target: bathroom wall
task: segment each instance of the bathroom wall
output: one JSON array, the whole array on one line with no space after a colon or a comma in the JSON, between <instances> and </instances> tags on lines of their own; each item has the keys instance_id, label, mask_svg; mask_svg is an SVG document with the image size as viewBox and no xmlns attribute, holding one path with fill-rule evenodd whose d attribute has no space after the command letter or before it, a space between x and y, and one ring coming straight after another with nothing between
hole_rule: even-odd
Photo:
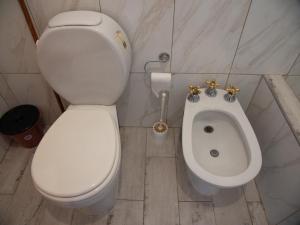
<instances>
[{"instance_id":1,"label":"bathroom wall","mask_svg":"<svg viewBox=\"0 0 300 225\"><path fill-rule=\"evenodd\" d=\"M144 65L147 61L157 59L159 53L168 52L171 56L170 62L165 65L151 64L149 70L173 72L172 87L170 97L168 118L170 126L180 126L183 113L183 108L188 85L202 83L207 79L216 78L224 87L231 83L240 87L241 91L239 98L245 110L246 110L251 99L261 78L261 74L287 74L291 70L293 63L296 70L297 65L295 61L300 49L300 27L298 22L300 18L300 2L296 0L287 1L277 0L243 0L239 1L223 0L205 0L201 1L193 0L151 0L145 1L130 0L26 0L29 9L39 35L44 30L49 19L58 13L63 11L79 9L101 11L111 16L122 25L129 37L133 48L133 62L128 86L124 94L118 102L118 109L120 124L124 126L152 126L153 122L159 118L159 102L153 95L150 88L149 75L144 73ZM35 48L16 0L2 0L1 5L1 29L8 32L1 32L0 46L4 53L0 55L0 72L4 81L2 85L7 85L12 94L18 102L32 102L40 105L47 116L53 119L46 119L51 123L57 116L59 112L49 88L40 77L34 54Z\"/></svg>"},{"instance_id":2,"label":"bathroom wall","mask_svg":"<svg viewBox=\"0 0 300 225\"><path fill-rule=\"evenodd\" d=\"M294 92L298 98L300 102L300 57L299 55L293 66L288 74L288 76L286 76L286 80L289 85Z\"/></svg>"},{"instance_id":3,"label":"bathroom wall","mask_svg":"<svg viewBox=\"0 0 300 225\"><path fill-rule=\"evenodd\" d=\"M300 27L298 22L300 18L300 2L296 0L287 1L277 0L243 0L239 1L223 0L175 0L150 0L146 1L134 0L51 0L26 0L39 34L43 31L51 17L62 11L82 9L101 11L111 16L122 25L129 37L133 48L133 62L129 84L123 96L118 102L118 109L120 124L124 126L151 126L159 116L159 102L153 95L150 88L149 76L144 74L144 63L150 60L156 60L160 52L168 52L171 56L171 61L166 65L151 64L149 70L171 71L173 75L168 118L171 126L180 126L183 113L183 108L188 85L201 83L207 79L217 78L223 87L231 83L241 88L240 101L246 110L260 79L260 74L287 74L296 59L300 49Z\"/></svg>"},{"instance_id":4,"label":"bathroom wall","mask_svg":"<svg viewBox=\"0 0 300 225\"><path fill-rule=\"evenodd\" d=\"M263 162L261 171L256 179L256 183L264 206L269 223L269 225L298 225L300 220L300 191L299 193L300 181L299 177L300 171L300 147L287 122L264 79L261 82L247 111L248 117L254 129L262 150Z\"/></svg>"},{"instance_id":5,"label":"bathroom wall","mask_svg":"<svg viewBox=\"0 0 300 225\"><path fill-rule=\"evenodd\" d=\"M15 105L30 103L38 106L41 110L44 124L49 125L55 120L60 113L55 99L53 95L52 91L39 74L39 70L36 62L35 51L35 45L32 38L17 0L1 0L0 3L0 116ZM0 160L2 159L9 145L9 140L0 135Z\"/></svg>"}]
</instances>

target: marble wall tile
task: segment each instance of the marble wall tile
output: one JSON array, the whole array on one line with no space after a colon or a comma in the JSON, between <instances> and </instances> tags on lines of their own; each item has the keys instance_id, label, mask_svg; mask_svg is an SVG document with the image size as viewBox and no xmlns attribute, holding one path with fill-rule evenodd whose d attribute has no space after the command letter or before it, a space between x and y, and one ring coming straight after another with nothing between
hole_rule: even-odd
<instances>
[{"instance_id":1,"label":"marble wall tile","mask_svg":"<svg viewBox=\"0 0 300 225\"><path fill-rule=\"evenodd\" d=\"M8 87L4 79L3 80L1 73L0 76L0 117L6 112L9 110L9 97L7 96L10 96L11 92L10 91L8 95L7 86ZM0 160L1 162L9 146L11 139L1 134L0 135Z\"/></svg>"},{"instance_id":2,"label":"marble wall tile","mask_svg":"<svg viewBox=\"0 0 300 225\"><path fill-rule=\"evenodd\" d=\"M260 202L252 202L248 203L248 206L252 222L253 225L268 225L268 223L265 214L263 206Z\"/></svg>"},{"instance_id":3,"label":"marble wall tile","mask_svg":"<svg viewBox=\"0 0 300 225\"><path fill-rule=\"evenodd\" d=\"M300 101L300 76L287 76L286 80L288 84L291 88Z\"/></svg>"},{"instance_id":4,"label":"marble wall tile","mask_svg":"<svg viewBox=\"0 0 300 225\"><path fill-rule=\"evenodd\" d=\"M241 188L236 188L234 189L225 189L220 191L217 195L213 196L214 208L215 216L217 225L241 225L239 224L248 225L252 225L246 202Z\"/></svg>"},{"instance_id":5,"label":"marble wall tile","mask_svg":"<svg viewBox=\"0 0 300 225\"><path fill-rule=\"evenodd\" d=\"M0 58L0 73L35 73L39 71L36 61L35 49L35 45L26 23L24 17L20 8L17 0L2 0L0 3L0 47L1 51Z\"/></svg>"},{"instance_id":6,"label":"marble wall tile","mask_svg":"<svg viewBox=\"0 0 300 225\"><path fill-rule=\"evenodd\" d=\"M300 219L300 211L299 211L295 213L288 217L289 218L284 219L284 221L280 222L280 224L278 225L299 225Z\"/></svg>"},{"instance_id":7,"label":"marble wall tile","mask_svg":"<svg viewBox=\"0 0 300 225\"><path fill-rule=\"evenodd\" d=\"M160 108L160 104L159 99L156 98L152 92L151 87L150 79L149 75L145 75L144 73L131 73L128 84L125 91L117 103L119 121L121 126L135 126L152 127L153 123L159 120ZM224 88L228 77L226 74L176 74L172 76L172 84L169 101L168 110L168 123L170 127L181 127L183 115L185 100L188 90L188 86L192 84L195 85L205 86L205 80L216 79L221 84L220 88ZM238 86L242 89L240 96L240 102L245 109L253 95L260 78L260 76L244 75L231 75L229 82Z\"/></svg>"},{"instance_id":8,"label":"marble wall tile","mask_svg":"<svg viewBox=\"0 0 300 225\"><path fill-rule=\"evenodd\" d=\"M263 79L249 107L248 116L250 121L258 138L261 148L263 156L263 164L262 169L259 175L256 179L256 183L262 199L268 220L272 225L278 223L284 218L288 216L300 208L299 200L300 196L297 190L300 185L300 179L294 179L300 171L300 147L297 142L284 117L281 112L279 107L273 97L264 80Z\"/></svg>"},{"instance_id":9,"label":"marble wall tile","mask_svg":"<svg viewBox=\"0 0 300 225\"><path fill-rule=\"evenodd\" d=\"M166 52L171 54L172 34L174 4L174 0L150 0L146 1L134 0L101 0L101 8L102 12L112 17L120 24L127 34L131 43L133 51L133 55L132 72L144 72L144 66L145 62L158 59L158 55L162 52ZM170 70L168 63L164 69L167 71Z\"/></svg>"},{"instance_id":10,"label":"marble wall tile","mask_svg":"<svg viewBox=\"0 0 300 225\"><path fill-rule=\"evenodd\" d=\"M169 103L168 110L168 124L173 127L180 127L182 124L183 115L186 96L188 92L189 85L197 85L203 87L205 86L205 80L215 79L221 84L220 88L224 88L228 75L224 74L176 74L172 76L172 85L170 93Z\"/></svg>"},{"instance_id":11,"label":"marble wall tile","mask_svg":"<svg viewBox=\"0 0 300 225\"><path fill-rule=\"evenodd\" d=\"M50 0L52 1L46 0L26 0L26 2L37 29L38 33L41 34L47 26L49 20L54 16L60 13L65 11L78 10L85 10L100 11L100 5L99 0Z\"/></svg>"},{"instance_id":12,"label":"marble wall tile","mask_svg":"<svg viewBox=\"0 0 300 225\"><path fill-rule=\"evenodd\" d=\"M247 115L250 122L254 130L260 145L262 151L265 151L270 144L276 139L276 135L280 132L282 127L285 123L285 121L273 97L273 96L266 83L265 80L262 80L259 86L247 111Z\"/></svg>"},{"instance_id":13,"label":"marble wall tile","mask_svg":"<svg viewBox=\"0 0 300 225\"><path fill-rule=\"evenodd\" d=\"M15 191L19 183L19 180L22 175L27 164L29 159L33 152L33 149L28 149L21 147L16 144L12 144L9 149L2 162L0 165L0 194L13 194Z\"/></svg>"},{"instance_id":14,"label":"marble wall tile","mask_svg":"<svg viewBox=\"0 0 300 225\"><path fill-rule=\"evenodd\" d=\"M133 127L131 128L128 127L120 129L121 140L122 152L122 157L120 181L118 197L119 199L138 200L144 200L144 190L145 168L146 146L146 137L147 139L146 129Z\"/></svg>"},{"instance_id":15,"label":"marble wall tile","mask_svg":"<svg viewBox=\"0 0 300 225\"><path fill-rule=\"evenodd\" d=\"M215 221L213 208L212 203L206 202L199 203L197 202L181 202L179 203L180 211L180 224L185 225L216 225Z\"/></svg>"},{"instance_id":16,"label":"marble wall tile","mask_svg":"<svg viewBox=\"0 0 300 225\"><path fill-rule=\"evenodd\" d=\"M300 75L300 55L298 55L298 56L288 75Z\"/></svg>"},{"instance_id":17,"label":"marble wall tile","mask_svg":"<svg viewBox=\"0 0 300 225\"><path fill-rule=\"evenodd\" d=\"M239 87L241 91L238 94L238 99L244 110L245 111L246 111L251 100L253 96L261 78L261 76L259 75L244 75L230 74L227 82L227 86L232 85Z\"/></svg>"},{"instance_id":18,"label":"marble wall tile","mask_svg":"<svg viewBox=\"0 0 300 225\"><path fill-rule=\"evenodd\" d=\"M5 74L4 76L8 85L16 98L18 104L31 104L35 105L40 109L42 114L42 118L46 125L52 124L60 114L60 111L57 103L52 91L42 77L38 74Z\"/></svg>"},{"instance_id":19,"label":"marble wall tile","mask_svg":"<svg viewBox=\"0 0 300 225\"><path fill-rule=\"evenodd\" d=\"M158 121L160 116L160 103L158 98L156 98L152 92L150 85L150 76L143 73L131 73L126 89L117 103L117 109L119 121L120 126L131 126L152 127L154 122Z\"/></svg>"},{"instance_id":20,"label":"marble wall tile","mask_svg":"<svg viewBox=\"0 0 300 225\"><path fill-rule=\"evenodd\" d=\"M300 183L300 179L295 179L298 175L300 171L300 147L287 124L285 123L278 135L274 137L272 141L267 148L263 152L263 165L260 173L256 180L268 218L271 224L277 224L284 218L296 211L300 209L300 205L299 201L300 197L299 191ZM266 128L264 132L267 132Z\"/></svg>"},{"instance_id":21,"label":"marble wall tile","mask_svg":"<svg viewBox=\"0 0 300 225\"><path fill-rule=\"evenodd\" d=\"M300 2L297 0L286 1L278 0L253 0L238 49L234 64L233 65L232 72L236 73L253 74L286 74L289 70L297 56L300 50L300 28L299 24L300 16L299 12L300 8Z\"/></svg>"},{"instance_id":22,"label":"marble wall tile","mask_svg":"<svg viewBox=\"0 0 300 225\"><path fill-rule=\"evenodd\" d=\"M236 1L224 0L219 1L215 0L207 0L201 1L193 0L189 1L181 0L176 0L174 22L173 52L172 63L172 71L178 73L228 73L231 65L242 29L251 1L247 0Z\"/></svg>"},{"instance_id":23,"label":"marble wall tile","mask_svg":"<svg viewBox=\"0 0 300 225\"><path fill-rule=\"evenodd\" d=\"M3 75L1 73L0 75L0 93L1 97L3 104L2 102L2 107L0 108L1 112L0 110L1 115L7 111L11 108L17 105L18 103L16 96L14 94L7 83L7 82Z\"/></svg>"},{"instance_id":24,"label":"marble wall tile","mask_svg":"<svg viewBox=\"0 0 300 225\"><path fill-rule=\"evenodd\" d=\"M175 159L167 157L151 157L147 159L145 193L144 220L144 224L147 225L159 225L157 224L172 225L179 224L178 205L177 191L176 176Z\"/></svg>"}]
</instances>

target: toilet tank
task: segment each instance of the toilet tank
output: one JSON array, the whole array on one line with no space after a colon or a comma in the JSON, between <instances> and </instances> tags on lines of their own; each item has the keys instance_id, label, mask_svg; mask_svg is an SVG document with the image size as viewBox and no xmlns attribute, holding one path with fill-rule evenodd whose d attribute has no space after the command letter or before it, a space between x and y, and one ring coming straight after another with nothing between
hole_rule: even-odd
<instances>
[{"instance_id":1,"label":"toilet tank","mask_svg":"<svg viewBox=\"0 0 300 225\"><path fill-rule=\"evenodd\" d=\"M71 11L59 14L50 20L47 27L41 36L37 43L37 54L38 64L42 74L46 80L54 90L72 104L89 105L87 104L110 105L114 104L124 91L128 80L131 63L131 46L125 33L121 27L111 18L98 12L86 11Z\"/></svg>"}]
</instances>

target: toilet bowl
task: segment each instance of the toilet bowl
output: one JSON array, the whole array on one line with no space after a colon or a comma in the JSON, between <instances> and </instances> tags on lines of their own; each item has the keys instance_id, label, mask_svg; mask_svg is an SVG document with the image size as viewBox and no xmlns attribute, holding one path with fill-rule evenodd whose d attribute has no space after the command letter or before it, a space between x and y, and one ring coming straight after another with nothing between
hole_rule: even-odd
<instances>
[{"instance_id":1,"label":"toilet bowl","mask_svg":"<svg viewBox=\"0 0 300 225\"><path fill-rule=\"evenodd\" d=\"M217 193L220 189L237 187L245 184L253 179L260 171L262 162L261 151L255 134L238 100L233 102L229 102L224 99L225 91L217 89L217 97L211 97L206 95L203 89L198 102L190 102L187 98L185 105L182 132L182 143L184 159L186 164L188 176L193 187L199 192L206 195L212 195Z\"/></svg>"},{"instance_id":2,"label":"toilet bowl","mask_svg":"<svg viewBox=\"0 0 300 225\"><path fill-rule=\"evenodd\" d=\"M66 99L70 104L66 111L57 119L44 136L37 148L32 161L31 172L34 185L39 192L47 199L63 207L79 208L89 214L103 214L113 207L119 180L121 155L121 147L118 121L115 103L124 91L129 75L131 63L131 48L127 36L119 25L111 18L101 13L88 11L72 11L59 14L50 20L48 26L41 36L37 43L37 59L42 74L46 80L55 91Z\"/></svg>"}]
</instances>

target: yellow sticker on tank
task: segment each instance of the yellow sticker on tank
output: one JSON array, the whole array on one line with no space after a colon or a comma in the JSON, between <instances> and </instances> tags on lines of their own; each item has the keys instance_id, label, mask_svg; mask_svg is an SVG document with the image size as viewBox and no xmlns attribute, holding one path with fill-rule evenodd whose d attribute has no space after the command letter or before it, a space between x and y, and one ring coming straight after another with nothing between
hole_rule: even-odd
<instances>
[{"instance_id":1,"label":"yellow sticker on tank","mask_svg":"<svg viewBox=\"0 0 300 225\"><path fill-rule=\"evenodd\" d=\"M127 44L123 35L121 31L117 31L115 37L116 38L118 42L120 42L121 45L126 49L127 48Z\"/></svg>"}]
</instances>

